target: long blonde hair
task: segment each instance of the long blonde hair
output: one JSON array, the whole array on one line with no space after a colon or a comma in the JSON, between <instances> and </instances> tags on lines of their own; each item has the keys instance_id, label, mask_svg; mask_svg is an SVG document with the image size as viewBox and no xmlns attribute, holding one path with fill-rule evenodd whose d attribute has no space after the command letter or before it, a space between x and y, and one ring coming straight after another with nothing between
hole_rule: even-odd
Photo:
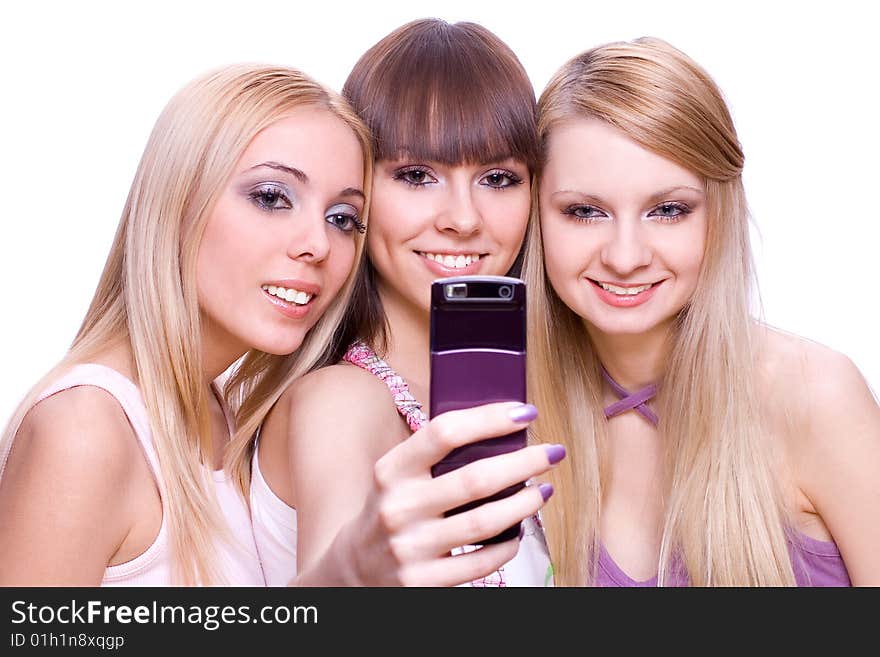
<instances>
[{"instance_id":1,"label":"long blonde hair","mask_svg":"<svg viewBox=\"0 0 880 657\"><path fill-rule=\"evenodd\" d=\"M671 338L671 352L658 397L659 432L665 443L665 514L658 568L660 586L685 573L692 585L792 585L794 578L786 541L789 519L773 472L772 454L756 396L756 368L749 303L754 283L746 204L741 175L744 160L733 122L719 89L705 71L684 54L658 38L642 38L629 43L611 43L589 50L570 60L555 74L539 100L539 131L544 145L552 128L565 120L588 117L606 121L646 148L699 175L704 180L708 214L707 245L696 291L677 319ZM529 287L529 390L540 411L531 435L540 442L564 442L569 456L550 475L557 494L544 514L557 584L582 585L595 581L600 543L599 518L607 477L607 427L603 412L601 366L582 321L555 293L544 271L540 221L531 221L523 275Z\"/></svg>"},{"instance_id":2,"label":"long blonde hair","mask_svg":"<svg viewBox=\"0 0 880 657\"><path fill-rule=\"evenodd\" d=\"M26 395L3 434L0 454L7 454L19 426L41 390L74 364L89 362L114 342L126 341L132 351L164 482L163 511L169 531L175 582L188 585L225 583L216 563L213 538L235 539L224 535L206 466L212 454L208 399L203 381L200 323L196 283L196 259L205 224L245 148L260 131L302 106L317 106L332 113L350 126L363 148L366 193L371 185L372 157L368 131L342 98L293 68L244 64L222 68L190 82L171 99L157 120L139 164L105 267L90 307L67 355ZM224 390L231 400L240 401L252 389L255 398L237 406L241 423L251 434L267 410L266 400L275 399L333 333L353 281L355 266L341 294L306 338L299 352L285 357L249 352ZM239 482L248 480L238 441L227 464ZM363 236L356 235L358 260L363 250Z\"/></svg>"}]
</instances>

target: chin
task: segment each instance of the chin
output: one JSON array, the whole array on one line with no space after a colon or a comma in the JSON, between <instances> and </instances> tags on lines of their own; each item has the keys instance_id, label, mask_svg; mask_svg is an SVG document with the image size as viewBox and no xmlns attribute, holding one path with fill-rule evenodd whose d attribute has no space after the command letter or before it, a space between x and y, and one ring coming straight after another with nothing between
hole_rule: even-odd
<instances>
[{"instance_id":1,"label":"chin","mask_svg":"<svg viewBox=\"0 0 880 657\"><path fill-rule=\"evenodd\" d=\"M253 348L268 354L278 356L285 356L294 352L300 348L306 335L299 335L290 336L285 339L280 339L277 335L272 338L253 342Z\"/></svg>"},{"instance_id":2,"label":"chin","mask_svg":"<svg viewBox=\"0 0 880 657\"><path fill-rule=\"evenodd\" d=\"M601 333L611 336L633 336L646 335L654 332L661 328L669 326L675 315L666 316L661 317L610 317L606 316L599 318L595 321L588 317L585 321Z\"/></svg>"}]
</instances>

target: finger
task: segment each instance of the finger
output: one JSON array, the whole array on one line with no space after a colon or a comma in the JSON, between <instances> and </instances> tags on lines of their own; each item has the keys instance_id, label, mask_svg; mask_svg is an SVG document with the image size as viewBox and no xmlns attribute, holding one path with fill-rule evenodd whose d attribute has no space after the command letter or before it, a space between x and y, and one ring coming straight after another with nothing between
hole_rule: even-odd
<instances>
[{"instance_id":1,"label":"finger","mask_svg":"<svg viewBox=\"0 0 880 657\"><path fill-rule=\"evenodd\" d=\"M435 478L413 481L412 485L400 488L386 498L388 506L396 509L398 519L402 522L409 522L419 517L439 516L444 512L478 500L484 499L531 478L543 474L562 458L564 451L561 446L549 445L533 445L511 452L478 460Z\"/></svg>"},{"instance_id":2,"label":"finger","mask_svg":"<svg viewBox=\"0 0 880 657\"><path fill-rule=\"evenodd\" d=\"M466 545L477 545L532 516L544 505L552 492L552 488L529 486L507 497L494 501L484 503L470 510L463 511L447 517L432 518L410 525L406 532L397 534L392 540L391 549L399 563L418 563L448 554L452 549Z\"/></svg>"},{"instance_id":3,"label":"finger","mask_svg":"<svg viewBox=\"0 0 880 657\"><path fill-rule=\"evenodd\" d=\"M474 508L451 516L426 523L426 529L430 528L433 533L434 544L432 548L442 554L462 545L477 545L509 528L534 515L544 506L552 494L552 488L548 485L525 487L518 492L502 499L485 503Z\"/></svg>"},{"instance_id":4,"label":"finger","mask_svg":"<svg viewBox=\"0 0 880 657\"><path fill-rule=\"evenodd\" d=\"M439 415L405 441L396 446L382 457L377 464L377 471L393 477L422 474L455 448L480 440L502 436L524 429L538 413L533 405L514 402L503 402L484 405L468 409L452 411Z\"/></svg>"},{"instance_id":5,"label":"finger","mask_svg":"<svg viewBox=\"0 0 880 657\"><path fill-rule=\"evenodd\" d=\"M512 539L501 543L488 545L467 553L425 561L412 566L403 576L405 586L455 586L486 577L514 558L519 548L519 539Z\"/></svg>"}]
</instances>

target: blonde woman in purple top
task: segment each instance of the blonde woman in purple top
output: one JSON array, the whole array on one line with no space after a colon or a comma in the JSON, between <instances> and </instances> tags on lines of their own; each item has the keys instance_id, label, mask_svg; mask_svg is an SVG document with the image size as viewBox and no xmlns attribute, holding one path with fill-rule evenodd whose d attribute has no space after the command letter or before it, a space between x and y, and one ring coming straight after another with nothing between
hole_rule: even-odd
<instances>
[{"instance_id":1,"label":"blonde woman in purple top","mask_svg":"<svg viewBox=\"0 0 880 657\"><path fill-rule=\"evenodd\" d=\"M529 390L541 413L531 430L540 442L565 444L569 458L550 474L557 496L543 515L558 585L724 585L880 585L880 407L854 363L828 348L768 326L749 315L752 268L747 209L742 180L743 154L727 107L714 81L689 57L658 38L596 47L572 59L557 72L539 99L539 131L544 147L539 186L541 220L532 223L524 269L529 289Z\"/></svg>"}]
</instances>

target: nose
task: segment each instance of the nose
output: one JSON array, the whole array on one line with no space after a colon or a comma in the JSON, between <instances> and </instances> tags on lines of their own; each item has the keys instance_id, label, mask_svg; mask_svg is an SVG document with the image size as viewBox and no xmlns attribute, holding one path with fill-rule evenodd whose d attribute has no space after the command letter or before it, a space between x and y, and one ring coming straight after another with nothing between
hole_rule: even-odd
<instances>
[{"instance_id":1,"label":"nose","mask_svg":"<svg viewBox=\"0 0 880 657\"><path fill-rule=\"evenodd\" d=\"M625 221L615 222L610 227L612 232L610 238L604 245L601 251L601 260L609 269L622 276L626 276L640 268L649 265L652 259L652 250L644 239L643 228L640 221L631 222Z\"/></svg>"},{"instance_id":2,"label":"nose","mask_svg":"<svg viewBox=\"0 0 880 657\"><path fill-rule=\"evenodd\" d=\"M436 218L435 225L440 232L453 233L465 237L477 233L481 228L483 221L482 215L473 195L473 191L468 184L461 184L452 189L447 204L441 209Z\"/></svg>"},{"instance_id":3,"label":"nose","mask_svg":"<svg viewBox=\"0 0 880 657\"><path fill-rule=\"evenodd\" d=\"M302 260L313 263L318 263L326 259L330 251L330 243L328 233L330 227L325 218L323 211L315 210L309 212L307 216L304 214L292 219L294 226L288 239L287 250L288 257L295 260Z\"/></svg>"}]
</instances>

